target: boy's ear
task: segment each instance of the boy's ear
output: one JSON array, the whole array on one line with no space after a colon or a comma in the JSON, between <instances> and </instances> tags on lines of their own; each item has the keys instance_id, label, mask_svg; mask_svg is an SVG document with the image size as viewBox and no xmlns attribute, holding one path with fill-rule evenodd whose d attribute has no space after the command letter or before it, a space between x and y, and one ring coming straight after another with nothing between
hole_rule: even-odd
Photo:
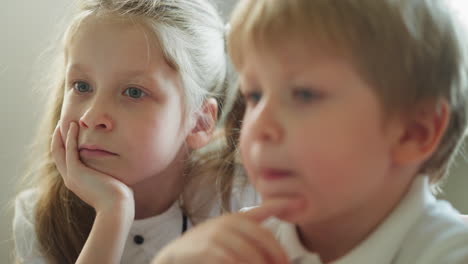
<instances>
[{"instance_id":1,"label":"boy's ear","mask_svg":"<svg viewBox=\"0 0 468 264\"><path fill-rule=\"evenodd\" d=\"M187 142L188 146L192 149L197 149L202 147L206 145L210 140L215 130L216 126L218 107L217 102L214 98L210 98L205 101L201 109L196 115L195 119L195 123L193 127L189 133L187 137Z\"/></svg>"},{"instance_id":2,"label":"boy's ear","mask_svg":"<svg viewBox=\"0 0 468 264\"><path fill-rule=\"evenodd\" d=\"M430 157L436 150L444 135L449 122L450 109L446 100L440 100L436 105L433 103L423 105L412 115L405 120L404 128L394 149L393 150L393 156L394 162L398 165L420 164L430 158Z\"/></svg>"}]
</instances>

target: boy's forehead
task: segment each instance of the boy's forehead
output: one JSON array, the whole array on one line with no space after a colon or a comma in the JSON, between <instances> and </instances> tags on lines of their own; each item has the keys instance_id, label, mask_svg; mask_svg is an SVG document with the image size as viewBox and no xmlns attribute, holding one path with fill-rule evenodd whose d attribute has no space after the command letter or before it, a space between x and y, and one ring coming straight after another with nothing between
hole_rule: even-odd
<instances>
[{"instance_id":1,"label":"boy's forehead","mask_svg":"<svg viewBox=\"0 0 468 264\"><path fill-rule=\"evenodd\" d=\"M253 50L246 57L245 65L240 72L240 84L243 89L255 88L256 89L270 88L301 87L314 87L327 90L340 91L348 85L353 84L368 87L370 84L365 77L353 62L342 56L338 56L333 53L310 49L304 51L300 49L296 49L292 46L287 49L282 49L283 53L279 52L268 52L264 50L257 52Z\"/></svg>"},{"instance_id":2,"label":"boy's forehead","mask_svg":"<svg viewBox=\"0 0 468 264\"><path fill-rule=\"evenodd\" d=\"M249 76L249 72L255 71L259 66L259 61L265 67L275 70L279 73L287 75L296 71L304 69L311 69L328 65L339 64L345 64L349 65L354 64L351 57L348 52L331 45L325 45L324 41L310 39L306 40L303 38L298 37L280 40L274 43L270 43L250 41L245 47L243 63L240 70Z\"/></svg>"}]
</instances>

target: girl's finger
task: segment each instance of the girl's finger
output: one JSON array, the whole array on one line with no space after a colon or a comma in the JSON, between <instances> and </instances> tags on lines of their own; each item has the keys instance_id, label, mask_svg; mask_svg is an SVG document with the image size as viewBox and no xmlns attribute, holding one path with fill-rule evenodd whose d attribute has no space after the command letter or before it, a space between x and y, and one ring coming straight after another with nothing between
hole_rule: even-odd
<instances>
[{"instance_id":1,"label":"girl's finger","mask_svg":"<svg viewBox=\"0 0 468 264\"><path fill-rule=\"evenodd\" d=\"M76 123L75 122L71 122L69 126L69 129L67 134L66 143L66 163L68 167L73 166L75 167L80 165L80 161L79 159L77 142L78 138L78 127Z\"/></svg>"},{"instance_id":2,"label":"girl's finger","mask_svg":"<svg viewBox=\"0 0 468 264\"><path fill-rule=\"evenodd\" d=\"M51 146L51 153L56 165L56 166L62 177L66 177L65 176L67 172L66 159L66 153L65 148L60 130L60 126L59 123L55 129L52 139Z\"/></svg>"}]
</instances>

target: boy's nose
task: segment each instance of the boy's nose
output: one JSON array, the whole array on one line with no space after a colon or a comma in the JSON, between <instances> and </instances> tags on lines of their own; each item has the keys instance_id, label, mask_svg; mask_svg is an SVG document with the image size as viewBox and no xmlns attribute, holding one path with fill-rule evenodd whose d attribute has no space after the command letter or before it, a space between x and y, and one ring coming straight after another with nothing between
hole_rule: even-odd
<instances>
[{"instance_id":1,"label":"boy's nose","mask_svg":"<svg viewBox=\"0 0 468 264\"><path fill-rule=\"evenodd\" d=\"M255 132L257 139L266 142L274 143L278 143L282 139L283 135L283 130L280 123L276 112L273 106L268 104L264 104L261 108L259 108L257 113L255 113L255 117L252 120L251 127Z\"/></svg>"}]
</instances>

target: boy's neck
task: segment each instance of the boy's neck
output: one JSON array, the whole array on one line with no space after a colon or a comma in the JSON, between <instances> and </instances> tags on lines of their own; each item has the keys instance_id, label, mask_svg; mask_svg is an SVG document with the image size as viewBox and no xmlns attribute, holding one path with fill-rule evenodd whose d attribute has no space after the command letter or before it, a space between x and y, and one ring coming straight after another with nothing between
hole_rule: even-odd
<instances>
[{"instance_id":1,"label":"boy's neck","mask_svg":"<svg viewBox=\"0 0 468 264\"><path fill-rule=\"evenodd\" d=\"M385 197L382 192L377 192L375 199L371 200L363 206L347 212L325 222L309 224L305 223L299 223L297 229L301 242L307 250L319 254L322 261L326 263L336 260L346 255L368 237L391 213L407 193L415 177L408 177L406 181L396 181L392 186L386 185Z\"/></svg>"}]
</instances>

